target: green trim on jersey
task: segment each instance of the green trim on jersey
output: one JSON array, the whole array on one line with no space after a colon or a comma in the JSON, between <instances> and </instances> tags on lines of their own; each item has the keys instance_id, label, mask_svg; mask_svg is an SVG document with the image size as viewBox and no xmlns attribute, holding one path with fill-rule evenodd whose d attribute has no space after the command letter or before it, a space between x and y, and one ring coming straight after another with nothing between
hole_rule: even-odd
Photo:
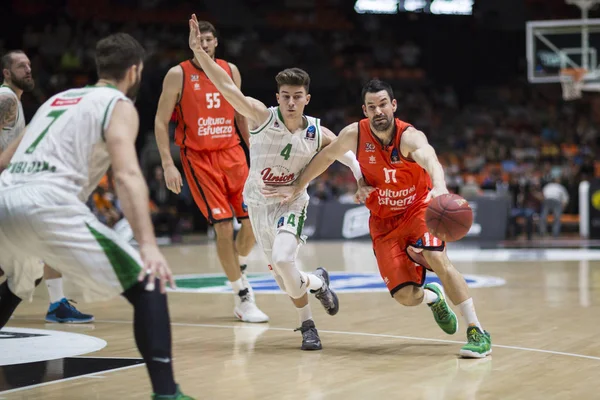
<instances>
[{"instance_id":1,"label":"green trim on jersey","mask_svg":"<svg viewBox=\"0 0 600 400\"><path fill-rule=\"evenodd\" d=\"M264 130L267 126L269 126L272 121L274 117L274 113L270 110L269 109L270 116L268 120L261 126L260 126L255 130L250 130L249 132L250 134L255 135L259 133Z\"/></svg>"},{"instance_id":2,"label":"green trim on jersey","mask_svg":"<svg viewBox=\"0 0 600 400\"><path fill-rule=\"evenodd\" d=\"M138 277L141 267L136 260L135 260L124 250L116 243L86 223L89 230L103 250L109 261L124 291L135 285L138 281Z\"/></svg>"},{"instance_id":3,"label":"green trim on jersey","mask_svg":"<svg viewBox=\"0 0 600 400\"><path fill-rule=\"evenodd\" d=\"M316 118L314 118L317 132L317 138L318 144L316 153L318 153L321 149L321 141L322 143L321 136L320 123L320 119Z\"/></svg>"},{"instance_id":4,"label":"green trim on jersey","mask_svg":"<svg viewBox=\"0 0 600 400\"><path fill-rule=\"evenodd\" d=\"M305 205L302 210L301 214L299 217L298 221L297 230L296 234L299 239L302 235L303 228L306 217L306 210L307 206Z\"/></svg>"},{"instance_id":5,"label":"green trim on jersey","mask_svg":"<svg viewBox=\"0 0 600 400\"><path fill-rule=\"evenodd\" d=\"M101 128L101 135L103 140L105 141L105 126L108 113L111 108L111 104L112 105L114 101L119 99L118 97L114 97L108 104L103 117Z\"/></svg>"}]
</instances>

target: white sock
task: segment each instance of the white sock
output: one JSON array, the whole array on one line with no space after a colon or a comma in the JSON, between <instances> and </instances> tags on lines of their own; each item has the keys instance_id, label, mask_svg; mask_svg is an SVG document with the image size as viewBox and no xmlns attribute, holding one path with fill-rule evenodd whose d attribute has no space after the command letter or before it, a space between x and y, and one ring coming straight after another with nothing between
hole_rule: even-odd
<instances>
[{"instance_id":1,"label":"white sock","mask_svg":"<svg viewBox=\"0 0 600 400\"><path fill-rule=\"evenodd\" d=\"M311 273L307 273L300 271L300 273L303 279L309 282L307 286L307 289L312 290L317 290L321 289L324 283L320 278L315 275Z\"/></svg>"},{"instance_id":2,"label":"white sock","mask_svg":"<svg viewBox=\"0 0 600 400\"><path fill-rule=\"evenodd\" d=\"M50 299L50 303L54 303L62 300L65 296L63 292L63 282L62 278L56 278L54 279L45 280L49 295Z\"/></svg>"},{"instance_id":3,"label":"white sock","mask_svg":"<svg viewBox=\"0 0 600 400\"><path fill-rule=\"evenodd\" d=\"M237 294L241 291L245 289L244 284L241 277L239 279L233 282L230 281L232 288L234 293Z\"/></svg>"},{"instance_id":4,"label":"white sock","mask_svg":"<svg viewBox=\"0 0 600 400\"><path fill-rule=\"evenodd\" d=\"M307 305L301 308L297 308L299 318L300 322L300 325L305 321L312 319L312 314L310 306L310 304L307 304Z\"/></svg>"},{"instance_id":5,"label":"white sock","mask_svg":"<svg viewBox=\"0 0 600 400\"><path fill-rule=\"evenodd\" d=\"M434 292L428 289L424 289L424 294L423 303L427 305L433 303L438 300L439 296Z\"/></svg>"},{"instance_id":6,"label":"white sock","mask_svg":"<svg viewBox=\"0 0 600 400\"><path fill-rule=\"evenodd\" d=\"M248 264L247 263L248 256L244 256L238 255L238 258L240 266Z\"/></svg>"},{"instance_id":7,"label":"white sock","mask_svg":"<svg viewBox=\"0 0 600 400\"><path fill-rule=\"evenodd\" d=\"M458 305L462 314L466 321L469 326L476 326L482 331L484 330L478 320L474 306L472 297L463 302Z\"/></svg>"}]
</instances>

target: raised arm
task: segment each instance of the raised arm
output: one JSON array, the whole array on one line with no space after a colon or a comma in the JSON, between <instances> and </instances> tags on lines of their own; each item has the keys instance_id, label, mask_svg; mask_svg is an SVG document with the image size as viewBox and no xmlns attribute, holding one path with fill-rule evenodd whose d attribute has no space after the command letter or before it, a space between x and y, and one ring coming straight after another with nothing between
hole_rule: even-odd
<instances>
[{"instance_id":1,"label":"raised arm","mask_svg":"<svg viewBox=\"0 0 600 400\"><path fill-rule=\"evenodd\" d=\"M179 66L175 66L170 69L163 80L163 88L159 99L158 106L155 118L155 135L163 169L167 187L175 193L179 193L183 183L180 172L176 168L171 154L169 132L169 124L174 109L181 96L183 75L183 69Z\"/></svg>"},{"instance_id":2,"label":"raised arm","mask_svg":"<svg viewBox=\"0 0 600 400\"><path fill-rule=\"evenodd\" d=\"M261 102L250 97L245 96L224 69L219 66L202 48L200 38L200 33L195 13L189 21L190 28L189 45L194 54L196 60L211 81L216 87L222 95L235 109L239 113L248 118L252 127L256 128L263 124L269 117L269 112L266 106Z\"/></svg>"},{"instance_id":3,"label":"raised arm","mask_svg":"<svg viewBox=\"0 0 600 400\"><path fill-rule=\"evenodd\" d=\"M235 118L236 124L245 143L249 148L249 139L250 135L249 133L248 122L245 116L236 111ZM233 80L237 87L241 90L241 86L242 80L239 70L235 64L229 63L231 69L232 75Z\"/></svg>"},{"instance_id":4,"label":"raised arm","mask_svg":"<svg viewBox=\"0 0 600 400\"><path fill-rule=\"evenodd\" d=\"M354 176L357 182L362 178L362 173L354 151L352 151L356 149L356 144L351 151L350 149L342 155L335 159L345 165L352 170ZM321 125L322 138L321 149L325 148L334 142L338 139L332 131L325 127Z\"/></svg>"},{"instance_id":5,"label":"raised arm","mask_svg":"<svg viewBox=\"0 0 600 400\"><path fill-rule=\"evenodd\" d=\"M149 199L148 188L139 165L135 145L139 127L139 117L133 104L128 101L118 101L113 111L105 135L107 147L111 162L115 180L117 196L120 200L123 212L131 226L136 240L139 244L140 252L144 265L144 270L140 272L139 280L141 280L148 274L147 290L153 290L154 277L161 279L161 292L165 292L165 282L170 281L173 288L174 282L171 272L164 258L158 249L149 210Z\"/></svg>"},{"instance_id":6,"label":"raised arm","mask_svg":"<svg viewBox=\"0 0 600 400\"><path fill-rule=\"evenodd\" d=\"M424 133L412 127L408 127L402 136L400 149L403 156L410 157L428 172L432 180L433 187L429 197L435 197L448 192L445 181L444 171L438 159L435 151L428 141Z\"/></svg>"}]
</instances>

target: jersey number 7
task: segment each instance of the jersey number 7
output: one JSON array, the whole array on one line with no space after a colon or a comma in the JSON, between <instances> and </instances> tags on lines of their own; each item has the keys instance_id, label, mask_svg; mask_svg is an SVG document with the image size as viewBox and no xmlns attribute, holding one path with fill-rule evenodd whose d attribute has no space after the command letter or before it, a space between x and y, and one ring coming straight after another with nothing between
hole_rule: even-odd
<instances>
[{"instance_id":1,"label":"jersey number 7","mask_svg":"<svg viewBox=\"0 0 600 400\"><path fill-rule=\"evenodd\" d=\"M48 113L46 117L52 118L52 120L31 145L26 149L25 154L29 154L33 153L38 145L47 133L50 128L54 123L63 113L68 111L64 109L62 110L53 110Z\"/></svg>"}]
</instances>

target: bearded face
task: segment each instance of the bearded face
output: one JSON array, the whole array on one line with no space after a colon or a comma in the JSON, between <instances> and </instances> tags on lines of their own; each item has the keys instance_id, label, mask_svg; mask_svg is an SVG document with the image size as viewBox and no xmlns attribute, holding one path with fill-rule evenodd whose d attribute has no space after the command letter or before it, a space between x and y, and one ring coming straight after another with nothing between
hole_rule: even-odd
<instances>
[{"instance_id":1,"label":"bearded face","mask_svg":"<svg viewBox=\"0 0 600 400\"><path fill-rule=\"evenodd\" d=\"M12 85L25 92L29 92L33 90L35 86L35 82L32 76L31 63L28 57L22 53L13 53L11 56L11 63L8 69L4 69L4 77L8 79Z\"/></svg>"}]
</instances>

